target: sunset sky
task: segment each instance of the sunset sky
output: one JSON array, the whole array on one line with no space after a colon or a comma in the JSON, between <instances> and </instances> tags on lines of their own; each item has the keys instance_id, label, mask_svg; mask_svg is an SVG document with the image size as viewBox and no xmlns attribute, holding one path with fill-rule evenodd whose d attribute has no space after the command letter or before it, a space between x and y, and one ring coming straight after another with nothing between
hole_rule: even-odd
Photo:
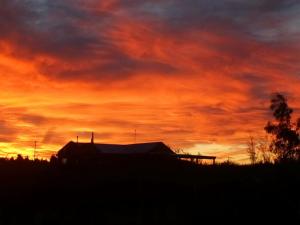
<instances>
[{"instance_id":1,"label":"sunset sky","mask_svg":"<svg viewBox=\"0 0 300 225\"><path fill-rule=\"evenodd\" d=\"M280 92L286 94L297 116L300 106L300 0L126 0L0 0L0 152L2 156L10 156L16 153L32 156L34 144L36 140L40 157L46 157L56 152L62 145L71 140L89 141L91 131L95 132L96 143L133 143L137 132L137 142L162 141L176 149L182 149L188 152L216 155L222 160L229 157L236 162L246 162L245 144L249 135L264 136L264 126L271 117L268 107L271 93Z\"/></svg>"}]
</instances>

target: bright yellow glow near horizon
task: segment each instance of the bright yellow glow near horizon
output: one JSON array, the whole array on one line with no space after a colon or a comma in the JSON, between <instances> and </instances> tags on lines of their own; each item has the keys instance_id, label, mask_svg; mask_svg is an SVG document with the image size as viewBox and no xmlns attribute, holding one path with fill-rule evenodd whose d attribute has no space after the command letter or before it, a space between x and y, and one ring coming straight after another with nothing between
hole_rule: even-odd
<instances>
[{"instance_id":1,"label":"bright yellow glow near horizon","mask_svg":"<svg viewBox=\"0 0 300 225\"><path fill-rule=\"evenodd\" d=\"M268 109L270 96L272 92L282 92L288 97L290 105L295 109L295 116L299 115L300 103L300 59L299 32L295 32L293 20L299 15L289 14L293 19L289 26L279 19L277 11L263 19L259 18L251 27L248 23L257 17L247 18L247 12L239 17L223 14L227 19L214 18L203 21L202 13L198 13L196 20L187 10L193 11L188 6L176 9L162 1L154 1L150 4L140 1L130 1L129 7L119 1L108 1L104 4L96 1L76 2L60 7L61 1L54 1L49 8L48 1L6 1L0 15L0 150L2 156L14 155L20 153L32 157L34 142L37 141L40 157L48 157L78 135L81 141L89 141L91 132L95 132L96 141L100 143L134 143L136 129L138 142L162 141L173 148L197 154L215 155L222 161L229 159L241 163L247 162L246 144L250 134L258 138L265 136L264 127L271 116ZM270 32L276 29L287 32L283 34Z\"/></svg>"}]
</instances>

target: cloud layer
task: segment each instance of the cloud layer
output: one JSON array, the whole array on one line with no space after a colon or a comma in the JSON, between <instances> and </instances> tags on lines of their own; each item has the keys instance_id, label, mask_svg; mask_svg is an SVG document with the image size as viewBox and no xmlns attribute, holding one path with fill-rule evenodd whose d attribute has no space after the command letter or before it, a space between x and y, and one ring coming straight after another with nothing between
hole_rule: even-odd
<instances>
[{"instance_id":1,"label":"cloud layer","mask_svg":"<svg viewBox=\"0 0 300 225\"><path fill-rule=\"evenodd\" d=\"M193 145L205 147L210 144L236 147L243 144L250 133L263 133L262 129L269 116L267 109L270 94L275 91L286 92L295 108L299 108L300 48L300 3L296 0L227 0L223 1L191 0L155 0L150 1L128 0L3 0L0 4L0 62L1 114L0 127L2 131L0 140L5 150L22 148L29 152L35 138L41 142L40 148L45 152L62 144L69 139L78 135L87 140L91 130L96 131L101 142L133 142L133 131L137 128L139 141L151 141L162 140L177 148L194 149ZM236 155L237 160L244 158L243 154L226 147L222 155Z\"/></svg>"}]
</instances>

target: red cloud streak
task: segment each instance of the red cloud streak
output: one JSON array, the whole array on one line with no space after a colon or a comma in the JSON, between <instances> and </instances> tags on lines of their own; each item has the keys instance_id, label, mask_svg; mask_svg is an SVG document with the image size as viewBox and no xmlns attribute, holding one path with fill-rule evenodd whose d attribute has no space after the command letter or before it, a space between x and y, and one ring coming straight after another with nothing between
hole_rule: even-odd
<instances>
[{"instance_id":1,"label":"red cloud streak","mask_svg":"<svg viewBox=\"0 0 300 225\"><path fill-rule=\"evenodd\" d=\"M163 141L175 148L219 156L221 160L230 157L239 162L245 162L247 157L245 147L249 135L264 136L263 127L271 116L268 110L269 98L272 92L280 91L286 93L297 116L300 100L300 59L299 31L293 27L296 16L291 8L277 6L262 24L244 0L237 8L244 13L234 15L230 7L216 5L220 12L210 11L209 4L204 5L202 0L196 6L191 0L184 5L176 0L172 6L166 1L126 1L127 5L119 1L84 1L47 1L38 4L33 1L23 4L4 0L0 13L0 128L0 144L1 154L6 156L17 153L32 155L33 141L38 141L39 157L48 157L66 142L79 136L81 141L88 141L90 132L95 131L97 142L120 143L129 143L134 141L134 133L136 129L138 142L155 141ZM199 14L194 11L203 11L205 6L209 14Z\"/></svg>"}]
</instances>

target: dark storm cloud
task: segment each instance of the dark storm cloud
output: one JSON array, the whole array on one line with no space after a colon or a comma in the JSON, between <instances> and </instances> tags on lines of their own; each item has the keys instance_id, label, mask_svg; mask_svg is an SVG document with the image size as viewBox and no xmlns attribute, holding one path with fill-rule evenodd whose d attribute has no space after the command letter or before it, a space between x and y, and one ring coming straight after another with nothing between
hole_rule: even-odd
<instances>
[{"instance_id":1,"label":"dark storm cloud","mask_svg":"<svg viewBox=\"0 0 300 225\"><path fill-rule=\"evenodd\" d=\"M81 22L95 21L95 19L88 11L81 9L79 5L73 4L68 1L58 1L30 0L24 1L12 0L14 1L6 0L1 1L0 26L2 38L6 38L10 41L14 41L18 50L35 54L45 54L68 59L75 57L79 57L79 51L81 57L87 54L93 53L92 48L95 45L103 47L105 44L105 38L98 39L93 33L84 30L77 25ZM105 20L105 15L99 15L102 21ZM13 54L19 54L17 52Z\"/></svg>"},{"instance_id":2,"label":"dark storm cloud","mask_svg":"<svg viewBox=\"0 0 300 225\"><path fill-rule=\"evenodd\" d=\"M259 23L263 19L267 20L268 23L270 19L277 20L282 20L278 16L291 12L294 8L300 7L299 1L295 0L254 0L250 1L246 0L222 0L224 1L214 0L210 1L204 0L188 0L184 1L174 0L166 0L164 1L143 1L144 3L137 4L137 8L134 8L135 12L139 13L140 17L145 17L145 13L151 16L155 16L154 19L158 17L167 21L171 24L173 23L177 26L181 24L188 28L192 26L198 26L200 25L205 26L217 22L230 23L240 25L251 23ZM125 6L126 1L122 1ZM248 27L240 27L246 29Z\"/></svg>"}]
</instances>

